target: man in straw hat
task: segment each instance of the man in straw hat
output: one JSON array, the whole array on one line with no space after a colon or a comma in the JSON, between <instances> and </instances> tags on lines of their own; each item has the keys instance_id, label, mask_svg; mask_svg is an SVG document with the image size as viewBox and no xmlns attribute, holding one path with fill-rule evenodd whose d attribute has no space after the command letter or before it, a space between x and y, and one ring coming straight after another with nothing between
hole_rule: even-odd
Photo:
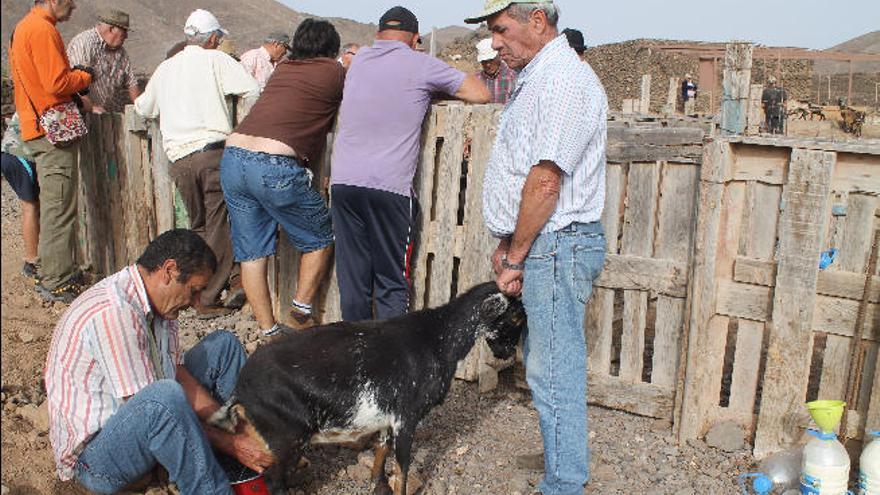
<instances>
[{"instance_id":1,"label":"man in straw hat","mask_svg":"<svg viewBox=\"0 0 880 495\"><path fill-rule=\"evenodd\" d=\"M241 62L249 74L253 76L260 85L261 89L265 87L277 64L285 58L290 49L290 37L286 33L279 31L274 31L267 36L261 46L247 51L241 55Z\"/></svg>"},{"instance_id":2,"label":"man in straw hat","mask_svg":"<svg viewBox=\"0 0 880 495\"><path fill-rule=\"evenodd\" d=\"M492 38L486 38L477 43L477 59L483 69L477 73L477 77L486 85L492 96L491 102L505 104L508 100L512 92L516 82L516 73L507 66L501 59L497 51L492 48Z\"/></svg>"},{"instance_id":3,"label":"man in straw hat","mask_svg":"<svg viewBox=\"0 0 880 495\"><path fill-rule=\"evenodd\" d=\"M131 66L130 59L123 45L128 37L130 26L129 15L121 10L113 9L104 9L98 16L98 22L95 27L80 33L73 38L67 48L68 57L72 65L89 67L95 72L88 96L82 97L85 107L96 113L123 111L126 104L133 102L140 94L138 82Z\"/></svg>"},{"instance_id":4,"label":"man in straw hat","mask_svg":"<svg viewBox=\"0 0 880 495\"><path fill-rule=\"evenodd\" d=\"M517 86L503 113L484 179L482 212L489 231L500 240L492 260L499 288L508 295L521 295L528 317L528 329L524 336L526 376L539 417L545 455L520 456L516 463L524 468L545 469L539 489L544 495L580 495L588 479L589 453L587 442L586 349L583 329L585 308L595 280L604 265L605 238L600 220L604 203L607 98L595 72L570 48L567 38L557 30L558 11L553 2L536 3L504 0L488 0L482 12L464 21L470 23L486 22L492 34L492 48L498 50L503 61L518 72Z\"/></svg>"}]
</instances>

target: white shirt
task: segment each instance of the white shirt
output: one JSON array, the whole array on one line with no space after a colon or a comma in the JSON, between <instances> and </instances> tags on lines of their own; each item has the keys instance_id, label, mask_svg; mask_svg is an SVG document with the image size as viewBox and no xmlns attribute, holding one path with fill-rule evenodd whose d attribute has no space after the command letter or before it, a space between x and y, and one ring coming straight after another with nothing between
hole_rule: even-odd
<instances>
[{"instance_id":1,"label":"white shirt","mask_svg":"<svg viewBox=\"0 0 880 495\"><path fill-rule=\"evenodd\" d=\"M561 35L542 48L532 61L519 73L514 91L501 116L496 139L485 174L483 193L483 215L488 228L495 237L506 237L514 232L520 207L522 189L530 169L543 160L553 161L563 172L559 198L555 210L543 228L542 233L554 232L574 222L587 223L599 220L604 206L605 186L605 160L607 100L603 87L589 64L582 62L568 44L565 36Z\"/></svg>"},{"instance_id":2,"label":"white shirt","mask_svg":"<svg viewBox=\"0 0 880 495\"><path fill-rule=\"evenodd\" d=\"M275 66L268 51L263 45L259 47L245 52L241 57L241 63L249 74L256 79L261 89L265 88L266 85L274 70Z\"/></svg>"},{"instance_id":3,"label":"white shirt","mask_svg":"<svg viewBox=\"0 0 880 495\"><path fill-rule=\"evenodd\" d=\"M148 82L145 91L134 103L135 111L146 118L155 118L161 115L160 126L163 137L163 147L170 161L175 161L214 142L224 140L232 130L232 112L226 101L226 95L239 95L245 98L256 98L260 91L258 84L235 59L218 50L207 50L199 46L189 45L182 51L159 65Z\"/></svg>"}]
</instances>

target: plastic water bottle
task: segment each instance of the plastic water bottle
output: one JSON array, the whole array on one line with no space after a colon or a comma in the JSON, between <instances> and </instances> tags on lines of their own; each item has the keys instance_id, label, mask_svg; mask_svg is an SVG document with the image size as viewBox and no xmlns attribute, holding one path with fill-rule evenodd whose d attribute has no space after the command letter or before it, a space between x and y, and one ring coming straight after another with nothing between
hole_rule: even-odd
<instances>
[{"instance_id":1,"label":"plastic water bottle","mask_svg":"<svg viewBox=\"0 0 880 495\"><path fill-rule=\"evenodd\" d=\"M880 495L880 431L874 431L870 433L873 440L864 447L860 459L860 473L858 490L858 495Z\"/></svg>"},{"instance_id":2,"label":"plastic water bottle","mask_svg":"<svg viewBox=\"0 0 880 495\"><path fill-rule=\"evenodd\" d=\"M759 467L760 471L766 475L772 482L775 489L780 493L793 489L799 488L802 465L803 446L796 446L787 450L776 453L766 458L760 462Z\"/></svg>"},{"instance_id":3,"label":"plastic water bottle","mask_svg":"<svg viewBox=\"0 0 880 495\"><path fill-rule=\"evenodd\" d=\"M848 453L833 432L822 432L811 429L807 432L814 437L804 446L801 482L801 495L846 495L850 466L850 461Z\"/></svg>"}]
</instances>

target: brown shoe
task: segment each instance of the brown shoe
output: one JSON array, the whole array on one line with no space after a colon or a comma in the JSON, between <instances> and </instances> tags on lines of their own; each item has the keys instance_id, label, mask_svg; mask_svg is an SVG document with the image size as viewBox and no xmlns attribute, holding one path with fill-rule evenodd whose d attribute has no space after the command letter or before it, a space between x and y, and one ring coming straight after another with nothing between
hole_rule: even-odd
<instances>
[{"instance_id":1,"label":"brown shoe","mask_svg":"<svg viewBox=\"0 0 880 495\"><path fill-rule=\"evenodd\" d=\"M246 300L246 295L241 283L240 277L236 277L232 282L226 292L226 296L221 303L224 307L237 310L242 308Z\"/></svg>"},{"instance_id":2,"label":"brown shoe","mask_svg":"<svg viewBox=\"0 0 880 495\"><path fill-rule=\"evenodd\" d=\"M543 471L545 466L544 461L544 456L543 452L538 453L519 455L515 459L517 467L524 470L539 471Z\"/></svg>"},{"instance_id":3,"label":"brown shoe","mask_svg":"<svg viewBox=\"0 0 880 495\"><path fill-rule=\"evenodd\" d=\"M220 305L212 305L210 306L199 304L194 307L197 319L206 320L228 315L234 312L234 310Z\"/></svg>"},{"instance_id":4,"label":"brown shoe","mask_svg":"<svg viewBox=\"0 0 880 495\"><path fill-rule=\"evenodd\" d=\"M288 326L296 330L301 330L315 326L320 323L315 319L313 314L306 314L301 312L295 308L292 308L288 313L285 319L284 323Z\"/></svg>"}]
</instances>

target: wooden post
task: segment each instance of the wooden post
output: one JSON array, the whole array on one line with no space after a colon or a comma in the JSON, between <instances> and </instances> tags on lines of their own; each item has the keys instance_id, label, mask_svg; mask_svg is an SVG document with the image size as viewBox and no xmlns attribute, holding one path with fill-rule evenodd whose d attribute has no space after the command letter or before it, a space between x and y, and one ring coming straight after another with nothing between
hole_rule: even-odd
<instances>
[{"instance_id":1,"label":"wooden post","mask_svg":"<svg viewBox=\"0 0 880 495\"><path fill-rule=\"evenodd\" d=\"M726 134L741 134L745 131L749 99L753 45L749 43L728 43L726 49L723 85L723 97L721 113L721 131Z\"/></svg>"},{"instance_id":2,"label":"wooden post","mask_svg":"<svg viewBox=\"0 0 880 495\"><path fill-rule=\"evenodd\" d=\"M650 113L651 82L651 74L644 74L641 79L641 86L639 102L639 113L646 114Z\"/></svg>"},{"instance_id":3,"label":"wooden post","mask_svg":"<svg viewBox=\"0 0 880 495\"><path fill-rule=\"evenodd\" d=\"M151 121L150 126L150 133L152 140L152 171L154 191L154 206L156 214L157 235L175 227L174 195L174 187L168 172L170 164L164 151L162 135L157 121Z\"/></svg>"},{"instance_id":4,"label":"wooden post","mask_svg":"<svg viewBox=\"0 0 880 495\"><path fill-rule=\"evenodd\" d=\"M678 78L672 76L669 80L669 86L667 98L667 101L663 108L663 115L672 115L676 113L677 106L678 86Z\"/></svg>"},{"instance_id":5,"label":"wooden post","mask_svg":"<svg viewBox=\"0 0 880 495\"><path fill-rule=\"evenodd\" d=\"M777 270L770 330L770 338L764 377L761 407L756 430L754 456L761 459L795 442L800 434L797 419L803 412L812 354L812 325L818 273L818 258L823 242L829 207L828 195L836 159L836 153L798 149L793 149L782 199L786 207L779 220L778 235L779 241Z\"/></svg>"},{"instance_id":6,"label":"wooden post","mask_svg":"<svg viewBox=\"0 0 880 495\"><path fill-rule=\"evenodd\" d=\"M747 119L747 123L745 131L745 135L754 135L758 134L763 118L763 113L761 103L761 98L763 90L763 85L759 84L752 84L750 90L749 95Z\"/></svg>"}]
</instances>

